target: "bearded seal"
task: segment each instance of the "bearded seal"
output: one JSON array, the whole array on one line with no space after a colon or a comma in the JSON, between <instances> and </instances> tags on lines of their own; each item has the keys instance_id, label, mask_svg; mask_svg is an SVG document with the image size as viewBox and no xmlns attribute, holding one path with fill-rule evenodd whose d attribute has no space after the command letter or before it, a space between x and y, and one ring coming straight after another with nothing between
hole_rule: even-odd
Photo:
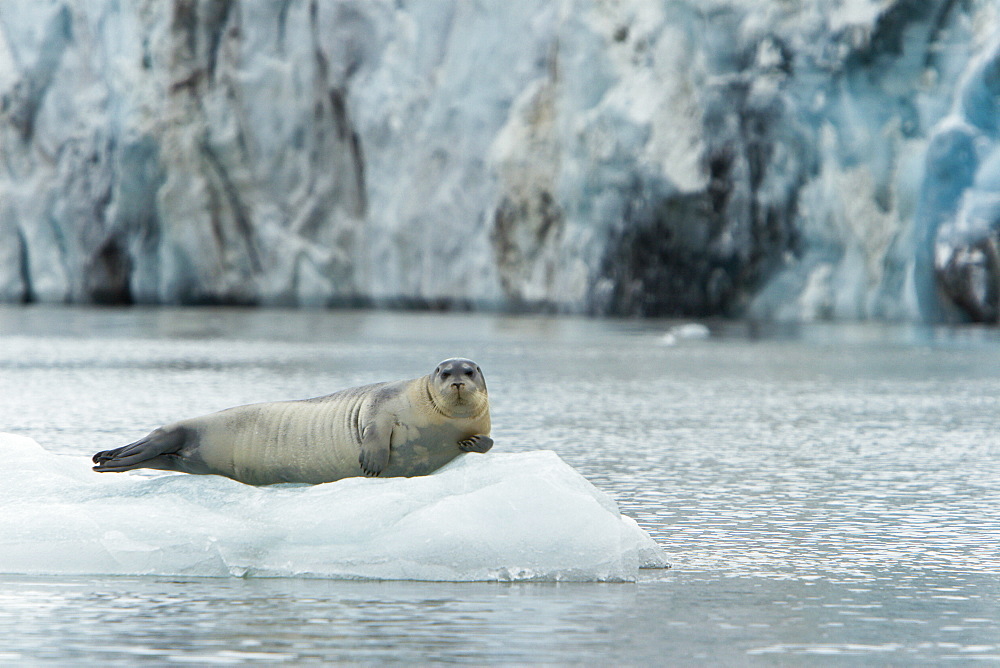
<instances>
[{"instance_id":1,"label":"bearded seal","mask_svg":"<svg viewBox=\"0 0 1000 668\"><path fill-rule=\"evenodd\" d=\"M132 444L95 454L93 471L116 472L144 468L226 476L247 484L306 483L316 484L357 476L420 476L434 471L464 452L487 452L492 446L488 394L481 368L469 359L453 358L441 362L432 373L416 379L366 385L307 400L252 404L180 421L159 428Z\"/></svg>"}]
</instances>

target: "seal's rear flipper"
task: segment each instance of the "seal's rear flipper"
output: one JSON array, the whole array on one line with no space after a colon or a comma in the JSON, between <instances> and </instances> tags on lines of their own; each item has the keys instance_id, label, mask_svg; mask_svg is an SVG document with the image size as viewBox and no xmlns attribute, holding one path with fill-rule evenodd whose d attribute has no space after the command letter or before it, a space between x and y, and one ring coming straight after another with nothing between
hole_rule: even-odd
<instances>
[{"instance_id":1,"label":"seal's rear flipper","mask_svg":"<svg viewBox=\"0 0 1000 668\"><path fill-rule=\"evenodd\" d=\"M186 441L185 429L178 428L167 432L163 428L155 430L140 440L122 447L96 453L92 459L95 465L92 470L100 472L117 472L143 468L172 469L168 458L163 456L177 453Z\"/></svg>"}]
</instances>

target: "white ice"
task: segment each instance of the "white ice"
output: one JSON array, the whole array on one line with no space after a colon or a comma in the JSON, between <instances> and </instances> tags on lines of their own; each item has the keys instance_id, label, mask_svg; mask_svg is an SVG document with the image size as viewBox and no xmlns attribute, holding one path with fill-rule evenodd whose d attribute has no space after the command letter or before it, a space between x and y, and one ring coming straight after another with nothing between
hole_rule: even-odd
<instances>
[{"instance_id":1,"label":"white ice","mask_svg":"<svg viewBox=\"0 0 1000 668\"><path fill-rule=\"evenodd\" d=\"M711 335L710 329L705 325L698 323L684 323L670 328L660 339L660 344L669 346L676 345L679 341L688 340L703 340L709 338Z\"/></svg>"},{"instance_id":2,"label":"white ice","mask_svg":"<svg viewBox=\"0 0 1000 668\"><path fill-rule=\"evenodd\" d=\"M251 487L219 476L112 474L92 473L87 458L52 454L29 438L0 433L0 509L0 573L63 574L309 577L453 581L542 580L604 581L636 579L640 567L666 567L663 551L632 519L621 515L615 502L550 451L463 456L429 477L378 479L355 478L316 486Z\"/></svg>"}]
</instances>

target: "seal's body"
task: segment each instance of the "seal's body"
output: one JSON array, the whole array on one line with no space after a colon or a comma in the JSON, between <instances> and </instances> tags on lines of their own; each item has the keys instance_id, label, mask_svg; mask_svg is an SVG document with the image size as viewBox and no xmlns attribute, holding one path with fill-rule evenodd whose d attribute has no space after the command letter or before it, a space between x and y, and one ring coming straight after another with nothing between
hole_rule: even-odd
<instances>
[{"instance_id":1,"label":"seal's body","mask_svg":"<svg viewBox=\"0 0 1000 668\"><path fill-rule=\"evenodd\" d=\"M442 362L432 374L412 380L367 385L308 400L253 404L177 422L157 429L133 444L94 454L95 471L126 471L143 467L199 474L220 474L248 484L262 485L287 482L320 483L355 476L413 476L429 474L464 452L485 452L492 447L487 389L480 368L471 360L451 359Z\"/></svg>"}]
</instances>

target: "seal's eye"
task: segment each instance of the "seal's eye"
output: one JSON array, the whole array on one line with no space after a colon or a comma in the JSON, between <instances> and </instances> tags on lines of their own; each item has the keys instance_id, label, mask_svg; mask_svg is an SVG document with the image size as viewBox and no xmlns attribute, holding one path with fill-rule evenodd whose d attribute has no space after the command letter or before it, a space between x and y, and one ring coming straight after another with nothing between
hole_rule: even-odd
<instances>
[{"instance_id":1,"label":"seal's eye","mask_svg":"<svg viewBox=\"0 0 1000 668\"><path fill-rule=\"evenodd\" d=\"M474 377L475 373L472 369L467 369L464 373L465 376L470 378Z\"/></svg>"},{"instance_id":2,"label":"seal's eye","mask_svg":"<svg viewBox=\"0 0 1000 668\"><path fill-rule=\"evenodd\" d=\"M452 372L448 371L442 371L441 373L440 371L440 376L444 379L446 379L450 377Z\"/></svg>"}]
</instances>

